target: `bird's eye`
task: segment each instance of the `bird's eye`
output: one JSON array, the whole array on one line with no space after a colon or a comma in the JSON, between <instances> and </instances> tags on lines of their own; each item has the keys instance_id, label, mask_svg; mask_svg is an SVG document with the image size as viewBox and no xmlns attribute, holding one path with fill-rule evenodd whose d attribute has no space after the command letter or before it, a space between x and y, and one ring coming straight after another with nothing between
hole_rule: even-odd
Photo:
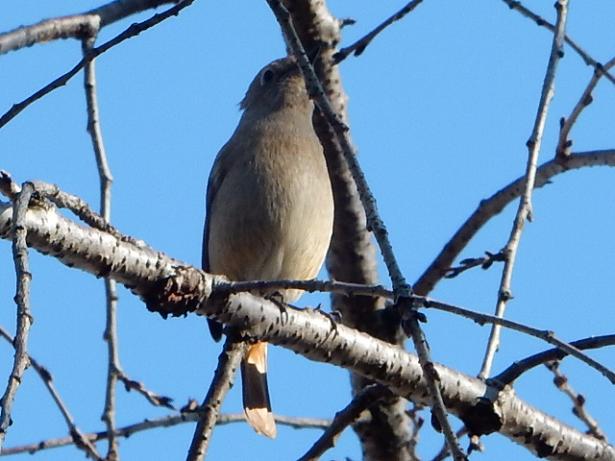
<instances>
[{"instance_id":1,"label":"bird's eye","mask_svg":"<svg viewBox=\"0 0 615 461\"><path fill-rule=\"evenodd\" d=\"M264 85L271 82L273 80L274 76L274 71L270 69L267 69L262 72L261 77L261 85Z\"/></svg>"}]
</instances>

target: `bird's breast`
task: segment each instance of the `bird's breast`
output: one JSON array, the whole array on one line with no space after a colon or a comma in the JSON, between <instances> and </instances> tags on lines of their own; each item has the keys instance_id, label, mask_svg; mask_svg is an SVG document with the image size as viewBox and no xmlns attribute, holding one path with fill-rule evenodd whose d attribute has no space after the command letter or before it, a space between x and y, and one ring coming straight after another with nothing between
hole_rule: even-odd
<instances>
[{"instance_id":1,"label":"bird's breast","mask_svg":"<svg viewBox=\"0 0 615 461\"><path fill-rule=\"evenodd\" d=\"M308 279L316 276L324 260L331 236L333 221L333 203L330 182L321 146L313 133L303 134L294 133L287 135L252 137L240 162L226 176L212 206L212 217L209 244L210 265L213 272L222 273L235 280Z\"/></svg>"}]
</instances>

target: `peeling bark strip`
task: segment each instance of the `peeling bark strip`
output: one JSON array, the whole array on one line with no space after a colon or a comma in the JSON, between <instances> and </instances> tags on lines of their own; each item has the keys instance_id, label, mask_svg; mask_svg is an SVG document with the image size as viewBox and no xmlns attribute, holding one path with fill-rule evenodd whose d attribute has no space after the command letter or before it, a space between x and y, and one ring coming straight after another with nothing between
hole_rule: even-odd
<instances>
[{"instance_id":1,"label":"peeling bark strip","mask_svg":"<svg viewBox=\"0 0 615 461\"><path fill-rule=\"evenodd\" d=\"M75 266L96 275L107 275L126 285L149 302L148 308L160 310L155 300L180 301L175 305L163 304L166 314L183 315L200 307L201 311L254 337L258 337L296 352L313 360L331 363L388 386L394 393L424 405L431 405L429 394L416 356L390 344L334 322L327 316L314 310L283 309L277 304L246 293L233 294L224 299L216 299L214 288L217 278L146 248L120 240L102 232L81 226L58 214L53 206L37 206L28 211L25 219L28 235L27 244L39 251L53 255L69 266ZM487 434L497 431L536 454L550 459L615 461L615 448L562 423L519 399L509 387L500 392L477 379L435 363L435 369L441 379L442 393L448 409L463 420L472 433ZM10 234L12 206L0 201L0 237L7 239Z\"/></svg>"}]
</instances>

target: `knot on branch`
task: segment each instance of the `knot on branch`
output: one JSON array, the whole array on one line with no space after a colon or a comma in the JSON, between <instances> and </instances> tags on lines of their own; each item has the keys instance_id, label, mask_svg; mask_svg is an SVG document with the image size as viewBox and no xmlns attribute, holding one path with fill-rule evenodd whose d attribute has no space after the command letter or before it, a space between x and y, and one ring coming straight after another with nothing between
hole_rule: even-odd
<instances>
[{"instance_id":1,"label":"knot on branch","mask_svg":"<svg viewBox=\"0 0 615 461\"><path fill-rule=\"evenodd\" d=\"M467 408L460 416L467 428L470 435L485 435L499 431L502 426L502 417L496 402L498 402L485 397L479 399L475 405Z\"/></svg>"},{"instance_id":2,"label":"knot on branch","mask_svg":"<svg viewBox=\"0 0 615 461\"><path fill-rule=\"evenodd\" d=\"M205 276L202 272L190 267L177 267L172 275L153 283L147 291L142 297L149 311L154 312L158 312L164 319L170 315L175 317L180 316L185 316L189 313L198 310L203 301L207 299L211 295L212 289L212 279Z\"/></svg>"}]
</instances>

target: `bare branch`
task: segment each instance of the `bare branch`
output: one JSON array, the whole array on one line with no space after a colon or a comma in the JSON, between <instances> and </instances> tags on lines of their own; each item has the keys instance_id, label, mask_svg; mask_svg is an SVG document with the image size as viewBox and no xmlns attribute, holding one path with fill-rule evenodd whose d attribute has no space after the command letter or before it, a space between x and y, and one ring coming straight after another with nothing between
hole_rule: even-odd
<instances>
[{"instance_id":1,"label":"bare branch","mask_svg":"<svg viewBox=\"0 0 615 461\"><path fill-rule=\"evenodd\" d=\"M409 294L411 290L404 278L388 238L388 231L378 212L376 202L360 166L348 136L349 128L343 121L343 117L335 112L310 62L292 23L292 18L287 10L279 0L267 0L270 7L274 13L285 35L287 42L298 62L305 79L308 90L316 105L327 121L349 167L358 189L361 200L367 216L367 226L374 234L379 245L392 282L394 291L400 296Z\"/></svg>"},{"instance_id":2,"label":"bare branch","mask_svg":"<svg viewBox=\"0 0 615 461\"><path fill-rule=\"evenodd\" d=\"M218 360L218 365L204 401L200 408L201 414L196 427L188 454L187 461L200 461L204 459L210 442L213 430L217 423L223 401L227 393L233 385L233 379L245 351L246 344L242 342L238 342L234 335L227 335L227 339Z\"/></svg>"},{"instance_id":3,"label":"bare branch","mask_svg":"<svg viewBox=\"0 0 615 461\"><path fill-rule=\"evenodd\" d=\"M444 277L456 258L476 234L490 219L498 214L511 202L522 195L525 183L525 176L521 176L488 198L481 201L476 210L470 215L440 252L414 285L416 294L425 295L432 291L436 284ZM615 149L609 149L574 153L564 159L557 158L544 163L537 169L534 187L539 188L550 183L551 179L560 174L585 167L602 166L615 167Z\"/></svg>"},{"instance_id":4,"label":"bare branch","mask_svg":"<svg viewBox=\"0 0 615 461\"><path fill-rule=\"evenodd\" d=\"M568 118L562 118L558 143L555 154L559 157L564 157L570 155L570 149L573 143L569 138L569 134L581 113L593 100L592 93L602 76L611 68L615 65L615 56L603 66L595 68L594 72L591 79Z\"/></svg>"},{"instance_id":5,"label":"bare branch","mask_svg":"<svg viewBox=\"0 0 615 461\"><path fill-rule=\"evenodd\" d=\"M351 54L355 56L361 55L374 38L390 25L404 18L408 14L421 4L423 0L412 0L397 12L392 15L370 32L363 37L352 44L339 50L334 56L335 63L339 63L345 59Z\"/></svg>"},{"instance_id":6,"label":"bare branch","mask_svg":"<svg viewBox=\"0 0 615 461\"><path fill-rule=\"evenodd\" d=\"M43 196L59 207L67 209L73 213L82 221L92 227L112 235L118 239L132 244L136 246L144 246L145 243L123 234L118 231L115 227L108 223L104 217L92 210L86 202L79 197L65 192L59 189L56 184L51 184L40 181L31 181L35 193ZM0 171L0 192L12 200L19 192L20 188L12 179L9 173L5 171Z\"/></svg>"},{"instance_id":7,"label":"bare branch","mask_svg":"<svg viewBox=\"0 0 615 461\"><path fill-rule=\"evenodd\" d=\"M177 3L177 0L116 0L98 8L79 14L48 19L32 25L22 26L10 31L0 34L0 55L39 43L47 43L56 39L77 38L82 39L96 36L99 30L105 26L139 12L169 3Z\"/></svg>"},{"instance_id":8,"label":"bare branch","mask_svg":"<svg viewBox=\"0 0 615 461\"><path fill-rule=\"evenodd\" d=\"M335 207L333 233L326 262L329 273L334 280L371 285L377 284L379 276L376 258L376 245L366 225L366 217L355 182L325 118L318 110L313 112L313 125L322 145L331 181ZM284 2L292 15L295 28L305 49L310 51L310 55L317 55L313 65L332 105L343 120L347 120L348 99L344 90L339 66L334 65L335 48L340 41L342 28L348 21L340 21L331 14L325 2L306 0L288 0ZM370 410L371 418L363 419L352 427L359 439L365 461L377 461L382 459L413 460L407 442L414 434L412 421L405 411L407 404L403 398L385 400ZM346 297L336 293L331 298L332 309L341 314L343 323L394 344L403 345L405 339L401 330L399 318L390 318L382 315L384 299L365 296ZM372 382L361 377L351 374L351 389L354 396Z\"/></svg>"},{"instance_id":9,"label":"bare branch","mask_svg":"<svg viewBox=\"0 0 615 461\"><path fill-rule=\"evenodd\" d=\"M76 445L78 448L83 450L93 459L97 461L102 461L102 460L91 440L82 433L76 425L72 416L65 403L54 385L52 376L48 369L41 365L34 359L30 356L28 356L29 363L37 373L43 382L53 399L61 413L68 427L72 443ZM5 329L0 326L0 336L13 345L15 345L14 339ZM5 450L0 453L4 454Z\"/></svg>"},{"instance_id":10,"label":"bare branch","mask_svg":"<svg viewBox=\"0 0 615 461\"><path fill-rule=\"evenodd\" d=\"M559 361L555 361L544 364L554 375L554 383L557 387L560 390L570 398L573 404L573 414L586 424L589 433L599 439L607 441L606 436L599 426L595 419L588 413L585 403L585 397L574 390L570 385L567 377L559 370Z\"/></svg>"},{"instance_id":11,"label":"bare branch","mask_svg":"<svg viewBox=\"0 0 615 461\"><path fill-rule=\"evenodd\" d=\"M331 318L313 310L280 309L279 304L245 293L231 295L220 303L203 303L210 295L217 279L190 267L180 268L181 263L146 248L139 248L96 230L84 228L59 215L51 208L34 207L27 211L25 224L28 230L28 244L57 257L67 264L82 268L96 274L102 272L124 283L153 303L158 300L179 316L199 307L203 313L245 333L292 350L310 359L337 365L387 386L396 394L423 405L433 405L418 358L395 346L334 322ZM553 459L586 459L591 456L603 460L615 460L615 449L567 426L523 402L507 389L501 390L436 363L435 369L440 379L440 384L447 408L462 419L474 434L497 431L535 452L543 453L548 450ZM0 203L0 236L6 237L12 207ZM531 438L526 436L528 429L532 434Z\"/></svg>"},{"instance_id":12,"label":"bare branch","mask_svg":"<svg viewBox=\"0 0 615 461\"><path fill-rule=\"evenodd\" d=\"M251 291L258 291L262 292L274 290L291 289L298 289L310 292L328 292L342 294L348 296L360 296L381 297L391 299L395 298L393 291L385 288L381 285L366 285L354 283L313 279L315 280L284 280L262 281L234 281L222 282L215 287L217 291L228 294Z\"/></svg>"},{"instance_id":13,"label":"bare branch","mask_svg":"<svg viewBox=\"0 0 615 461\"><path fill-rule=\"evenodd\" d=\"M127 392L134 391L141 395L153 405L170 409L175 409L171 402L174 400L171 397L160 395L146 388L143 383L129 378L122 370L117 375L117 379L123 383Z\"/></svg>"},{"instance_id":14,"label":"bare branch","mask_svg":"<svg viewBox=\"0 0 615 461\"><path fill-rule=\"evenodd\" d=\"M142 422L125 426L116 429L115 437L129 437L137 433L157 428L171 427L186 423L197 422L202 414L198 412L183 412L179 414L174 414L155 419L147 419ZM49 439L30 444L6 448L0 453L0 457L26 453L32 454L42 450L64 447L75 443L71 437L62 437L64 438ZM309 428L314 429L326 429L332 421L325 419L306 418L275 415L276 423L297 429ZM223 425L235 423L245 423L245 416L241 414L224 414L219 416L216 425ZM109 439L109 434L105 431L83 435L91 442L96 442Z\"/></svg>"},{"instance_id":15,"label":"bare branch","mask_svg":"<svg viewBox=\"0 0 615 461\"><path fill-rule=\"evenodd\" d=\"M512 276L518 248L526 220L532 221L532 194L535 182L538 158L550 103L554 94L554 85L556 72L559 61L563 56L563 50L567 12L567 0L557 0L555 6L557 13L557 25L553 40L534 125L529 139L527 143L528 153L524 188L508 241L503 251L505 259L498 294L496 309L496 316L503 317L509 300L512 299ZM499 346L501 327L494 324L491 331L479 376L487 379L491 370L494 357Z\"/></svg>"},{"instance_id":16,"label":"bare branch","mask_svg":"<svg viewBox=\"0 0 615 461\"><path fill-rule=\"evenodd\" d=\"M559 348L550 349L515 362L503 371L491 379L503 385L507 385L511 384L524 373L537 366L549 362L562 359L568 355L567 352ZM592 337L570 342L569 345L579 350L583 350L599 348L607 346L615 345L615 335L607 335L603 336Z\"/></svg>"},{"instance_id":17,"label":"bare branch","mask_svg":"<svg viewBox=\"0 0 615 461\"><path fill-rule=\"evenodd\" d=\"M485 256L474 258L467 258L461 261L458 266L449 268L444 275L445 278L453 278L470 269L480 266L483 270L487 270L492 266L494 262L500 262L505 260L504 255L501 251L497 253L492 253L488 251L485 251Z\"/></svg>"},{"instance_id":18,"label":"bare branch","mask_svg":"<svg viewBox=\"0 0 615 461\"><path fill-rule=\"evenodd\" d=\"M536 329L520 323L511 321L498 316L493 316L472 311L450 304L425 298L421 302L421 298L416 298L415 302L419 303L428 308L432 307L443 311L452 313L472 319L481 324L488 323L521 332L541 339L549 343L554 345L566 355L570 355L575 357L598 371L612 383L615 384L615 373L611 370L582 352L576 347L557 338L553 331Z\"/></svg>"},{"instance_id":19,"label":"bare branch","mask_svg":"<svg viewBox=\"0 0 615 461\"><path fill-rule=\"evenodd\" d=\"M40 251L54 256L70 267L77 267L94 274L104 274L124 284L154 305L164 307L163 315L184 315L198 308L202 300L210 296L215 287L224 286L227 282L224 277L207 274L146 247L138 247L93 229L87 229L61 216L52 208L33 208L28 211L26 218L29 231L29 244ZM598 370L610 380L615 382L615 373L556 337L553 332L540 330L504 319L472 311L425 297L414 296L410 300L418 307L433 308L463 316L481 323L493 323L540 338L559 347ZM0 236L6 237L10 223L8 216L11 207L0 203ZM217 318L224 323L224 318Z\"/></svg>"},{"instance_id":20,"label":"bare branch","mask_svg":"<svg viewBox=\"0 0 615 461\"><path fill-rule=\"evenodd\" d=\"M447 445L443 443L443 445L439 452L433 457L431 461L443 461L450 456L450 452ZM456 431L456 436L459 438L463 437L463 436L468 434L468 429L464 426Z\"/></svg>"},{"instance_id":21,"label":"bare branch","mask_svg":"<svg viewBox=\"0 0 615 461\"><path fill-rule=\"evenodd\" d=\"M95 48L91 49L90 53L79 61L75 66L68 71L37 91L27 98L20 102L15 104L6 112L0 118L0 129L4 126L31 104L35 102L47 94L64 85L73 77L91 60L115 46L130 38L138 35L142 32L158 24L171 16L175 16L183 9L187 7L195 1L193 0L181 0L178 4L168 9L162 13L156 14L149 19L139 23L135 23L130 26L123 32L112 39Z\"/></svg>"},{"instance_id":22,"label":"bare branch","mask_svg":"<svg viewBox=\"0 0 615 461\"><path fill-rule=\"evenodd\" d=\"M102 418L109 434L109 440L106 459L110 461L119 461L119 449L117 441L114 435L115 429L116 387L119 376L123 375L119 360L116 311L118 298L115 281L107 277L105 281L106 307L106 323L103 338L107 344L107 376L105 390L105 400ZM110 223L111 189L112 178L108 165L99 118L99 112L96 87L95 59L86 60L84 71L84 83L88 118L87 129L90 135L94 151L100 179L100 214L105 224ZM95 36L83 39L82 46L83 54L85 60L91 51L95 40Z\"/></svg>"},{"instance_id":23,"label":"bare branch","mask_svg":"<svg viewBox=\"0 0 615 461\"><path fill-rule=\"evenodd\" d=\"M409 300L412 289L405 279L398 263L388 236L388 231L378 212L375 198L359 165L353 148L349 139L349 128L343 121L343 117L334 110L310 62L294 27L291 15L280 0L267 0L283 31L288 45L297 59L307 85L308 91L327 122L343 155L355 181L366 215L368 228L373 232L379 246L393 286L393 290L398 298L400 305L405 305L409 313L405 323L411 336L429 384L430 391L434 397L434 412L456 460L462 460L466 458L458 444L446 416L446 409L437 383L438 375L432 372L433 368L429 353L427 340L417 321Z\"/></svg>"},{"instance_id":24,"label":"bare branch","mask_svg":"<svg viewBox=\"0 0 615 461\"><path fill-rule=\"evenodd\" d=\"M345 408L337 412L331 424L314 444L298 461L317 461L323 455L325 451L333 447L336 440L343 430L359 418L362 412L382 398L392 394L386 387L379 385L373 384L362 389Z\"/></svg>"},{"instance_id":25,"label":"bare branch","mask_svg":"<svg viewBox=\"0 0 615 461\"><path fill-rule=\"evenodd\" d=\"M526 7L518 0L503 0L509 7L511 9L516 11L535 22L540 27L544 27L552 32L556 32L556 27L552 24ZM569 36L565 35L564 38L565 42L582 58L586 65L593 67L596 70L600 70L601 64L593 58L582 48L574 41ZM615 84L615 76L607 72L606 76L611 82Z\"/></svg>"},{"instance_id":26,"label":"bare branch","mask_svg":"<svg viewBox=\"0 0 615 461\"><path fill-rule=\"evenodd\" d=\"M10 231L13 240L12 249L17 281L16 294L14 299L17 306L17 331L13 343L15 350L13 364L4 393L0 401L0 450L1 452L7 430L12 423L11 416L12 405L26 368L30 365L27 350L27 344L30 327L32 323L32 315L30 311L30 285L32 277L29 268L28 249L26 241L28 232L27 219L29 205L33 190L32 185L26 182L22 187L20 192L15 201L15 205L12 211L12 223Z\"/></svg>"}]
</instances>

